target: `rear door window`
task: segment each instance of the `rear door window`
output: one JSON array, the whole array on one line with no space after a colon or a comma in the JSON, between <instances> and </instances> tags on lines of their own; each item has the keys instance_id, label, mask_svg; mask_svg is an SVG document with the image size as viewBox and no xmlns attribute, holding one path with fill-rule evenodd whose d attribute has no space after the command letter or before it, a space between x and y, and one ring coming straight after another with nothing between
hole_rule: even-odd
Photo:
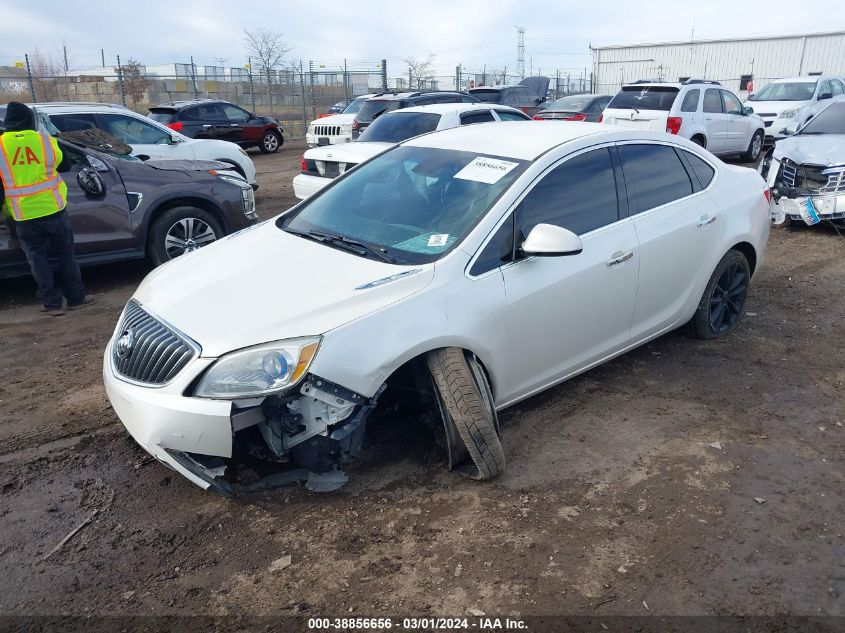
<instances>
[{"instance_id":1,"label":"rear door window","mask_svg":"<svg viewBox=\"0 0 845 633\"><path fill-rule=\"evenodd\" d=\"M170 135L157 127L149 124L138 118L123 115L101 114L99 118L102 129L129 145L138 144L162 144L170 142Z\"/></svg>"},{"instance_id":2,"label":"rear door window","mask_svg":"<svg viewBox=\"0 0 845 633\"><path fill-rule=\"evenodd\" d=\"M640 213L691 195L693 191L692 182L679 157L671 146L652 144L626 144L619 147L629 200L631 214Z\"/></svg>"},{"instance_id":3,"label":"rear door window","mask_svg":"<svg viewBox=\"0 0 845 633\"><path fill-rule=\"evenodd\" d=\"M492 114L488 109L483 111L463 113L460 117L461 125L465 125L477 123L492 122L495 120Z\"/></svg>"},{"instance_id":4,"label":"rear door window","mask_svg":"<svg viewBox=\"0 0 845 633\"><path fill-rule=\"evenodd\" d=\"M608 108L666 111L670 110L679 91L678 87L666 86L625 86L609 103Z\"/></svg>"},{"instance_id":5,"label":"rear door window","mask_svg":"<svg viewBox=\"0 0 845 633\"><path fill-rule=\"evenodd\" d=\"M703 112L708 113L723 113L723 105L721 95L721 91L717 89L707 89L705 91L703 103Z\"/></svg>"},{"instance_id":6,"label":"rear door window","mask_svg":"<svg viewBox=\"0 0 845 633\"><path fill-rule=\"evenodd\" d=\"M566 228L577 234L583 234L619 220L619 213L616 183L613 167L608 147L584 153L566 161L545 175L539 183L532 188L517 209L516 222L518 241L522 242L537 224L546 223Z\"/></svg>"},{"instance_id":7,"label":"rear door window","mask_svg":"<svg viewBox=\"0 0 845 633\"><path fill-rule=\"evenodd\" d=\"M700 90L695 89L689 91L684 97L681 107L681 112L697 112L700 96Z\"/></svg>"},{"instance_id":8,"label":"rear door window","mask_svg":"<svg viewBox=\"0 0 845 633\"><path fill-rule=\"evenodd\" d=\"M97 127L93 114L75 114L50 114L50 121L62 132L68 132L85 130Z\"/></svg>"}]
</instances>

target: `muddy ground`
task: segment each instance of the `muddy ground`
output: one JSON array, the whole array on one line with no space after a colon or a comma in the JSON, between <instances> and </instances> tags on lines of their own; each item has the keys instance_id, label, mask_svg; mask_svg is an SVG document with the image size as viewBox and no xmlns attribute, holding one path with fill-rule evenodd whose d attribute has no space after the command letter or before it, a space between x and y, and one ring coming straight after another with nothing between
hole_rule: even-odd
<instances>
[{"instance_id":1,"label":"muddy ground","mask_svg":"<svg viewBox=\"0 0 845 633\"><path fill-rule=\"evenodd\" d=\"M490 614L660 615L759 614L845 615L844 467L845 448L845 240L829 229L775 228L762 269L754 279L743 326L725 341L699 342L674 333L502 413L507 469L503 477L480 485L444 471L425 431L406 419L378 431L365 455L349 472L350 484L334 494L315 494L295 486L233 502L202 490L148 457L128 437L105 399L101 378L101 354L123 306L148 269L141 262L86 269L84 277L98 304L58 319L39 316L30 279L0 280L0 614L150 614L463 615L474 609ZM286 146L278 156L253 155L259 172L258 206L266 218L292 204L291 178L297 172L302 146ZM270 563L288 554L289 567L272 573ZM90 519L70 540L44 560L71 530Z\"/></svg>"}]
</instances>

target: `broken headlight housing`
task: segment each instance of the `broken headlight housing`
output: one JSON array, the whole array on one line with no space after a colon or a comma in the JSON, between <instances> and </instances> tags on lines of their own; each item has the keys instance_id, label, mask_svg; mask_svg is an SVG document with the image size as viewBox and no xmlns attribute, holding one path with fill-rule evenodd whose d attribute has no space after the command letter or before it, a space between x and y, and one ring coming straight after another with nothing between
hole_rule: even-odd
<instances>
[{"instance_id":1,"label":"broken headlight housing","mask_svg":"<svg viewBox=\"0 0 845 633\"><path fill-rule=\"evenodd\" d=\"M257 397L274 393L297 384L305 375L316 353L320 343L320 337L304 337L268 343L232 352L219 358L202 377L193 394L198 397L217 399L229 399Z\"/></svg>"}]
</instances>

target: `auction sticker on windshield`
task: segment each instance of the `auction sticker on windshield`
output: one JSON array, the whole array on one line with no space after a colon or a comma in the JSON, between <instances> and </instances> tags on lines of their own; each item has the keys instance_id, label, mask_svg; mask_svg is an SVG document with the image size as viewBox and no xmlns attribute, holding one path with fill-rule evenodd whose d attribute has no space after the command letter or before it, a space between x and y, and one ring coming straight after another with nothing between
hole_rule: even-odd
<instances>
[{"instance_id":1,"label":"auction sticker on windshield","mask_svg":"<svg viewBox=\"0 0 845 633\"><path fill-rule=\"evenodd\" d=\"M503 160L484 157L477 157L454 175L454 178L473 181L482 182L488 184L494 184L513 169L518 166L518 163Z\"/></svg>"}]
</instances>

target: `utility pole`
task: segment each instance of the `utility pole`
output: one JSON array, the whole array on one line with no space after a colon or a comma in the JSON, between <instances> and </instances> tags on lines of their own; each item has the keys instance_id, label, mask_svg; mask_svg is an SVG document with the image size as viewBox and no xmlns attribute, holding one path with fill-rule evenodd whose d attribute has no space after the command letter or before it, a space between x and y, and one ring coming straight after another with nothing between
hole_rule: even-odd
<instances>
[{"instance_id":1,"label":"utility pole","mask_svg":"<svg viewBox=\"0 0 845 633\"><path fill-rule=\"evenodd\" d=\"M125 108L126 103L124 87L123 78L123 73L119 55L117 55L117 67L119 90L121 103Z\"/></svg>"},{"instance_id":2,"label":"utility pole","mask_svg":"<svg viewBox=\"0 0 845 633\"><path fill-rule=\"evenodd\" d=\"M248 77L250 89L252 108L252 112L255 113L256 111L255 95L255 91L252 73L252 69L251 56L248 59Z\"/></svg>"},{"instance_id":3,"label":"utility pole","mask_svg":"<svg viewBox=\"0 0 845 633\"><path fill-rule=\"evenodd\" d=\"M461 66L459 63L456 67L456 90L460 91L461 87Z\"/></svg>"},{"instance_id":4,"label":"utility pole","mask_svg":"<svg viewBox=\"0 0 845 633\"><path fill-rule=\"evenodd\" d=\"M520 78L524 78L525 74L525 61L524 57L525 49L525 35L526 27L517 27L518 38L517 47L517 66L516 73Z\"/></svg>"},{"instance_id":5,"label":"utility pole","mask_svg":"<svg viewBox=\"0 0 845 633\"><path fill-rule=\"evenodd\" d=\"M104 53L104 49L101 48L101 65L104 69L105 67L105 62Z\"/></svg>"},{"instance_id":6,"label":"utility pole","mask_svg":"<svg viewBox=\"0 0 845 633\"><path fill-rule=\"evenodd\" d=\"M313 60L309 60L309 78L311 98L312 119L316 119L316 101L314 87L314 71Z\"/></svg>"},{"instance_id":7,"label":"utility pole","mask_svg":"<svg viewBox=\"0 0 845 633\"><path fill-rule=\"evenodd\" d=\"M191 55L190 60L191 71L192 85L193 95L194 99L197 99L198 95L196 77L194 59Z\"/></svg>"},{"instance_id":8,"label":"utility pole","mask_svg":"<svg viewBox=\"0 0 845 633\"><path fill-rule=\"evenodd\" d=\"M304 69L302 59L300 59L299 69L300 75L301 102L302 112L303 138L307 132L308 126L305 101L305 92Z\"/></svg>"},{"instance_id":9,"label":"utility pole","mask_svg":"<svg viewBox=\"0 0 845 633\"><path fill-rule=\"evenodd\" d=\"M485 63L483 67L482 80L482 86L486 86L486 65Z\"/></svg>"},{"instance_id":10,"label":"utility pole","mask_svg":"<svg viewBox=\"0 0 845 633\"><path fill-rule=\"evenodd\" d=\"M556 72L555 91L555 98L556 100L560 97L559 96L560 73L559 68Z\"/></svg>"},{"instance_id":11,"label":"utility pole","mask_svg":"<svg viewBox=\"0 0 845 633\"><path fill-rule=\"evenodd\" d=\"M37 104L37 99L35 90L33 80L28 54L25 54L25 59L28 81L31 94L32 102Z\"/></svg>"},{"instance_id":12,"label":"utility pole","mask_svg":"<svg viewBox=\"0 0 845 633\"><path fill-rule=\"evenodd\" d=\"M386 59L381 59L381 67L382 89L383 92L387 92L388 88L387 81L387 64Z\"/></svg>"},{"instance_id":13,"label":"utility pole","mask_svg":"<svg viewBox=\"0 0 845 633\"><path fill-rule=\"evenodd\" d=\"M347 59L344 59L343 73L344 93L344 97L345 101L349 102L349 87L348 74Z\"/></svg>"},{"instance_id":14,"label":"utility pole","mask_svg":"<svg viewBox=\"0 0 845 633\"><path fill-rule=\"evenodd\" d=\"M68 47L64 46L63 45L64 68L66 73L69 69L68 63L67 48Z\"/></svg>"}]
</instances>

